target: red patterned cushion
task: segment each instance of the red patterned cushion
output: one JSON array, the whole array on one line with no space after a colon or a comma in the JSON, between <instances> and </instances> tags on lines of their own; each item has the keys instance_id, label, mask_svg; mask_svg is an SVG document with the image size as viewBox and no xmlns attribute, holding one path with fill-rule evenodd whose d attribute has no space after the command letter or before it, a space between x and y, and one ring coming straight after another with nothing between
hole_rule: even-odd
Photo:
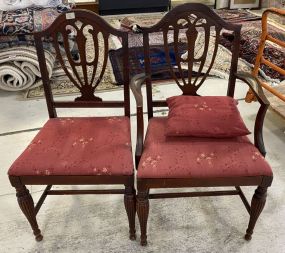
<instances>
[{"instance_id":1,"label":"red patterned cushion","mask_svg":"<svg viewBox=\"0 0 285 253\"><path fill-rule=\"evenodd\" d=\"M36 175L133 175L133 165L130 134L130 125L129 118L125 117L105 117L89 118L85 118L57 118L48 120L44 126L36 136L31 143L11 167L8 174L13 176Z\"/></svg>"},{"instance_id":2,"label":"red patterned cushion","mask_svg":"<svg viewBox=\"0 0 285 253\"><path fill-rule=\"evenodd\" d=\"M272 171L269 165L254 145L250 142L246 136L240 137L222 139L212 138L184 137L166 137L164 133L167 119L165 118L152 118L149 123L144 147L144 151L140 161L137 176L140 178L197 178L226 177L271 176Z\"/></svg>"},{"instance_id":3,"label":"red patterned cushion","mask_svg":"<svg viewBox=\"0 0 285 253\"><path fill-rule=\"evenodd\" d=\"M244 124L236 105L236 102L233 98L225 96L206 96L202 97L198 96L175 96L167 99L167 103L169 108L169 112L166 130L166 136L184 136L207 137L223 138L228 137L245 136L243 135L251 134Z\"/></svg>"}]
</instances>

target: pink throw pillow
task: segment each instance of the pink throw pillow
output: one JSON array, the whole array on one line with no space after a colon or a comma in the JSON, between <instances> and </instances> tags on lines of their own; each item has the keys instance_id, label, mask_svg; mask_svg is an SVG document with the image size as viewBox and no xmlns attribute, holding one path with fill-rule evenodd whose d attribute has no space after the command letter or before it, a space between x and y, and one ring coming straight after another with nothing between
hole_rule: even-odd
<instances>
[{"instance_id":1,"label":"pink throw pillow","mask_svg":"<svg viewBox=\"0 0 285 253\"><path fill-rule=\"evenodd\" d=\"M231 97L225 96L186 96L182 95L168 98L167 103L169 108L169 112L166 127L166 136L185 136L206 137L221 138L242 136L250 134L250 132L245 125L238 110L236 100Z\"/></svg>"}]
</instances>

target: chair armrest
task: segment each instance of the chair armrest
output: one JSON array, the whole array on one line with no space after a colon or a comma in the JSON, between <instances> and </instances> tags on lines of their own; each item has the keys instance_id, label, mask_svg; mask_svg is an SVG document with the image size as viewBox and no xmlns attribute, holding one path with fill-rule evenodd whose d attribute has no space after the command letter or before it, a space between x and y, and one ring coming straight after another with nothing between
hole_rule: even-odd
<instances>
[{"instance_id":1,"label":"chair armrest","mask_svg":"<svg viewBox=\"0 0 285 253\"><path fill-rule=\"evenodd\" d=\"M141 73L136 75L131 79L130 83L130 87L135 98L137 107L142 107L143 105L143 100L141 88L142 84L144 83L148 76L144 73Z\"/></svg>"},{"instance_id":2,"label":"chair armrest","mask_svg":"<svg viewBox=\"0 0 285 253\"><path fill-rule=\"evenodd\" d=\"M255 120L254 131L254 143L264 157L266 154L266 152L263 139L263 125L265 116L268 108L270 104L268 100L264 94L262 86L258 78L254 77L251 73L240 72L236 74L237 78L245 82L250 88L253 92L257 99L260 103L261 105L259 109Z\"/></svg>"},{"instance_id":3,"label":"chair armrest","mask_svg":"<svg viewBox=\"0 0 285 253\"><path fill-rule=\"evenodd\" d=\"M261 83L258 78L249 73L243 72L239 72L237 73L236 74L236 78L241 80L247 84L250 88L260 103L266 105L270 105L270 103L266 97L263 91L263 89Z\"/></svg>"},{"instance_id":4,"label":"chair armrest","mask_svg":"<svg viewBox=\"0 0 285 253\"><path fill-rule=\"evenodd\" d=\"M135 158L136 168L138 168L139 161L142 154L143 149L144 129L143 107L143 100L142 91L141 89L142 85L145 81L148 76L144 73L143 73L135 75L131 80L130 83L130 87L133 94L135 98L137 107L137 136L136 145Z\"/></svg>"},{"instance_id":5,"label":"chair armrest","mask_svg":"<svg viewBox=\"0 0 285 253\"><path fill-rule=\"evenodd\" d=\"M271 13L282 16L285 16L285 11L284 9L280 9L272 7L267 9L263 12L263 16L268 15L266 14Z\"/></svg>"},{"instance_id":6,"label":"chair armrest","mask_svg":"<svg viewBox=\"0 0 285 253\"><path fill-rule=\"evenodd\" d=\"M135 155L136 167L137 167L141 156L143 151L144 130L143 106L143 99L142 92L141 88L146 79L151 77L160 73L164 73L166 71L164 70L160 70L148 75L144 73L142 73L138 74L133 77L132 78L130 82L130 87L135 98L137 107L137 133L136 148Z\"/></svg>"}]
</instances>

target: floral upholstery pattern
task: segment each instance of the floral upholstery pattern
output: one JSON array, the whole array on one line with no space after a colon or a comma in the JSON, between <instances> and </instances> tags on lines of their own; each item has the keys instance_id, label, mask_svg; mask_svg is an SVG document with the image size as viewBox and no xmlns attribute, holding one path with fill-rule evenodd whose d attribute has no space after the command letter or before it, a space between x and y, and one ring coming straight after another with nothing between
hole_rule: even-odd
<instances>
[{"instance_id":1,"label":"floral upholstery pattern","mask_svg":"<svg viewBox=\"0 0 285 253\"><path fill-rule=\"evenodd\" d=\"M37 175L41 176L56 175L133 175L133 163L130 134L130 123L128 117L99 117L93 118L83 117L81 118L56 118L48 120L44 126L26 149L14 163L9 170L8 174L14 176Z\"/></svg>"},{"instance_id":2,"label":"floral upholstery pattern","mask_svg":"<svg viewBox=\"0 0 285 253\"><path fill-rule=\"evenodd\" d=\"M175 96L167 99L167 103L169 108L169 111L166 129L166 136L187 136L204 137L219 138L243 136L249 134L250 134L243 121L236 105L237 103L235 99L225 96Z\"/></svg>"},{"instance_id":3,"label":"floral upholstery pattern","mask_svg":"<svg viewBox=\"0 0 285 253\"><path fill-rule=\"evenodd\" d=\"M138 178L200 178L221 177L266 176L272 176L272 171L270 167L258 150L249 140L246 136L220 139L214 138L182 137L168 137L164 134L167 122L167 117L161 117L157 118L152 118L149 123L144 146L144 151L141 158L138 169Z\"/></svg>"}]
</instances>

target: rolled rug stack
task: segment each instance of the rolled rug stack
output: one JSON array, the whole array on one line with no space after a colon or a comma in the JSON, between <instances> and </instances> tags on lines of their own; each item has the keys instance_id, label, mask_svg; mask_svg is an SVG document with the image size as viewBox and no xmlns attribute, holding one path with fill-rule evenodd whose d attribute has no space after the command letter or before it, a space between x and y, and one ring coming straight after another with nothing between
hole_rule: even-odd
<instances>
[{"instance_id":1,"label":"rolled rug stack","mask_svg":"<svg viewBox=\"0 0 285 253\"><path fill-rule=\"evenodd\" d=\"M38 61L35 47L30 46L26 47L22 46L18 46L20 47L8 48L4 50L0 50L0 89L8 91L16 91L23 90L41 85L39 65ZM48 71L50 77L52 76L55 59L53 54L47 50L45 50L45 55Z\"/></svg>"},{"instance_id":2,"label":"rolled rug stack","mask_svg":"<svg viewBox=\"0 0 285 253\"><path fill-rule=\"evenodd\" d=\"M24 90L42 85L37 56L34 41L33 33L43 30L51 24L60 13L70 10L71 6L62 4L52 7L45 8L43 7L35 7L19 9L7 11L1 11L1 3L0 6L0 90L11 91L17 91ZM54 74L58 77L64 77L64 71L60 70L55 62L56 61L54 52L48 44L45 48L45 54L47 61L47 65L50 77ZM59 0L50 0L48 4L58 4Z\"/></svg>"}]
</instances>

